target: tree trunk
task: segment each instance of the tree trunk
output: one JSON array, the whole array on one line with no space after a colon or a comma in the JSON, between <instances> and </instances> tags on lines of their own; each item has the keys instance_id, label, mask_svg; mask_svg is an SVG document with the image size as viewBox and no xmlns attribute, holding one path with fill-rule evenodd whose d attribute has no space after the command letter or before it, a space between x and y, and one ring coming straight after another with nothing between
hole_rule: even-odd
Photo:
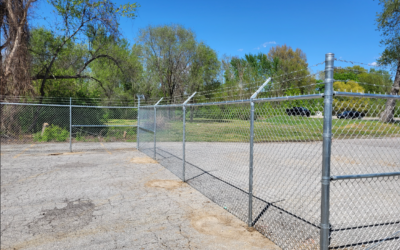
<instances>
[{"instance_id":1,"label":"tree trunk","mask_svg":"<svg viewBox=\"0 0 400 250\"><path fill-rule=\"evenodd\" d=\"M393 121L396 103L396 99L388 99L386 103L386 107L385 109L381 114L381 116L380 121L385 122L391 122ZM400 84L400 58L398 62L396 74L394 82L392 89L390 93L392 95L397 95L399 94Z\"/></svg>"}]
</instances>

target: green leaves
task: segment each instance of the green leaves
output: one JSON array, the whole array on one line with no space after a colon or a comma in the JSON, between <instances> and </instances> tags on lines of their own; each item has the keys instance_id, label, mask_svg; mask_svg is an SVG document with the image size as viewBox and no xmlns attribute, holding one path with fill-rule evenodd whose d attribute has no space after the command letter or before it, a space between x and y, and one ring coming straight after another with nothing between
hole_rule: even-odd
<instances>
[{"instance_id":1,"label":"green leaves","mask_svg":"<svg viewBox=\"0 0 400 250\"><path fill-rule=\"evenodd\" d=\"M212 85L219 71L220 65L215 51L205 44L197 41L194 32L179 25L164 25L162 26L150 26L139 31L138 43L142 49L143 56L142 61L145 66L146 70L145 78L147 79L141 88L141 92L149 96L160 95L170 97L201 90Z\"/></svg>"},{"instance_id":2,"label":"green leaves","mask_svg":"<svg viewBox=\"0 0 400 250\"><path fill-rule=\"evenodd\" d=\"M384 6L382 12L378 13L376 18L377 24L377 29L382 32L383 39L381 40L381 44L386 47L378 61L380 65L396 65L400 60L400 0L380 0L380 4Z\"/></svg>"}]
</instances>

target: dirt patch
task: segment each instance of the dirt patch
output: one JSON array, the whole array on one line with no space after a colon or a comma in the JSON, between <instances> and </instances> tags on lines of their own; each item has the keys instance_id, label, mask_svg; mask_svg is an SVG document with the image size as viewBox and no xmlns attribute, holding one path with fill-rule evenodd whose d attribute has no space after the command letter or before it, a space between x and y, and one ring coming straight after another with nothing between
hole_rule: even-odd
<instances>
[{"instance_id":1,"label":"dirt patch","mask_svg":"<svg viewBox=\"0 0 400 250\"><path fill-rule=\"evenodd\" d=\"M149 157L137 157L130 159L131 164L132 163L139 164L155 164L159 163L155 160Z\"/></svg>"},{"instance_id":2,"label":"dirt patch","mask_svg":"<svg viewBox=\"0 0 400 250\"><path fill-rule=\"evenodd\" d=\"M348 164L353 165L358 165L362 163L358 160L353 158L351 158L344 156L336 156L332 158L334 159L334 161L338 163Z\"/></svg>"},{"instance_id":3,"label":"dirt patch","mask_svg":"<svg viewBox=\"0 0 400 250\"><path fill-rule=\"evenodd\" d=\"M150 180L152 181L148 181L145 185L146 187L161 188L165 189L170 190L176 189L181 187L186 184L185 183L181 181L171 180Z\"/></svg>"},{"instance_id":4,"label":"dirt patch","mask_svg":"<svg viewBox=\"0 0 400 250\"><path fill-rule=\"evenodd\" d=\"M55 234L60 234L72 232L80 229L84 227L90 223L92 219L92 215L96 206L89 200L77 200L75 201L66 201L66 206L62 208L57 208L41 211L41 217L28 224L29 229L33 235L46 233Z\"/></svg>"},{"instance_id":5,"label":"dirt patch","mask_svg":"<svg viewBox=\"0 0 400 250\"><path fill-rule=\"evenodd\" d=\"M384 166L395 167L399 167L400 165L400 163L392 162L385 161L381 160L380 162L379 160L379 164Z\"/></svg>"},{"instance_id":6,"label":"dirt patch","mask_svg":"<svg viewBox=\"0 0 400 250\"><path fill-rule=\"evenodd\" d=\"M245 242L248 247L249 248L245 247L245 249L252 249L252 247L258 247L264 249L279 249L277 246L254 229L248 227L245 223L235 219L232 215L228 214L222 214L212 213L201 211L197 211L191 214L190 217L192 227L202 234L212 235L217 237L216 241L222 241L219 243L229 242L230 245L232 241L238 241Z\"/></svg>"},{"instance_id":7,"label":"dirt patch","mask_svg":"<svg viewBox=\"0 0 400 250\"><path fill-rule=\"evenodd\" d=\"M93 167L97 166L97 165L90 163L79 162L76 162L72 163L68 163L55 166L58 168L80 168L89 167Z\"/></svg>"},{"instance_id":8,"label":"dirt patch","mask_svg":"<svg viewBox=\"0 0 400 250\"><path fill-rule=\"evenodd\" d=\"M50 156L65 155L73 155L82 154L86 152L68 152L66 153L52 153L48 155Z\"/></svg>"}]
</instances>

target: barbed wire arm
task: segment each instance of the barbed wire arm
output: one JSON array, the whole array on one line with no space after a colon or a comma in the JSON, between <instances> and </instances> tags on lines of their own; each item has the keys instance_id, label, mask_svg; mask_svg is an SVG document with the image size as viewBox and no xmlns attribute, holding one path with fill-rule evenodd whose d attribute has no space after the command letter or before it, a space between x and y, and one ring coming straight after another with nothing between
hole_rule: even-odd
<instances>
[{"instance_id":1,"label":"barbed wire arm","mask_svg":"<svg viewBox=\"0 0 400 250\"><path fill-rule=\"evenodd\" d=\"M257 97L257 96L263 89L271 80L271 77L269 77L258 89L251 97L251 99L253 99Z\"/></svg>"},{"instance_id":2,"label":"barbed wire arm","mask_svg":"<svg viewBox=\"0 0 400 250\"><path fill-rule=\"evenodd\" d=\"M185 105L194 97L194 95L198 92L195 92L182 104Z\"/></svg>"}]
</instances>

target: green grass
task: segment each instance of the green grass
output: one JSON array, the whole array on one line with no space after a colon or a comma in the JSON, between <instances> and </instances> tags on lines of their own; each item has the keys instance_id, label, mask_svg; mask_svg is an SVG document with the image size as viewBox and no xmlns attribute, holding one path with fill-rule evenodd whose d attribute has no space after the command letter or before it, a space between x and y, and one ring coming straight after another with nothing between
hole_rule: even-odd
<instances>
[{"instance_id":1,"label":"green grass","mask_svg":"<svg viewBox=\"0 0 400 250\"><path fill-rule=\"evenodd\" d=\"M276 115L278 116L260 117L255 121L254 134L254 142L299 141L322 141L323 122L323 118L291 117L284 115ZM248 142L250 134L250 120L218 119L194 118L192 123L188 118L186 122L186 142ZM400 123L383 123L375 120L341 119L333 119L332 130L334 140L335 139L373 138L394 137L400 137ZM182 141L183 134L182 127L182 119L168 122L164 127L159 126L157 132L157 141L163 141L167 142L176 141ZM133 142L136 141L136 134L135 129L130 129L122 127L113 127L107 134L102 136L102 141L114 141L123 140L123 131L128 130L129 132L124 140ZM107 125L133 125L137 124L137 120L129 119L110 119ZM141 141L153 141L153 133L143 133L141 136ZM85 137L87 138L79 138L83 141L94 141L98 138Z\"/></svg>"},{"instance_id":2,"label":"green grass","mask_svg":"<svg viewBox=\"0 0 400 250\"><path fill-rule=\"evenodd\" d=\"M323 122L322 118L291 117L285 116L274 116L276 117L260 118L255 121L254 134L254 142L283 141L322 141ZM228 119L215 120L200 118L195 118L192 122L186 121L186 141L191 142L244 142L249 141L250 132L250 125L249 121L241 120L226 120ZM332 130L334 140L335 139L372 138L395 137L400 137L400 123L382 123L378 121L368 120L334 119ZM158 141L182 141L182 121L172 121L163 128L159 128L157 132Z\"/></svg>"},{"instance_id":3,"label":"green grass","mask_svg":"<svg viewBox=\"0 0 400 250\"><path fill-rule=\"evenodd\" d=\"M108 119L108 122L104 124L106 125L137 125L137 119Z\"/></svg>"}]
</instances>

